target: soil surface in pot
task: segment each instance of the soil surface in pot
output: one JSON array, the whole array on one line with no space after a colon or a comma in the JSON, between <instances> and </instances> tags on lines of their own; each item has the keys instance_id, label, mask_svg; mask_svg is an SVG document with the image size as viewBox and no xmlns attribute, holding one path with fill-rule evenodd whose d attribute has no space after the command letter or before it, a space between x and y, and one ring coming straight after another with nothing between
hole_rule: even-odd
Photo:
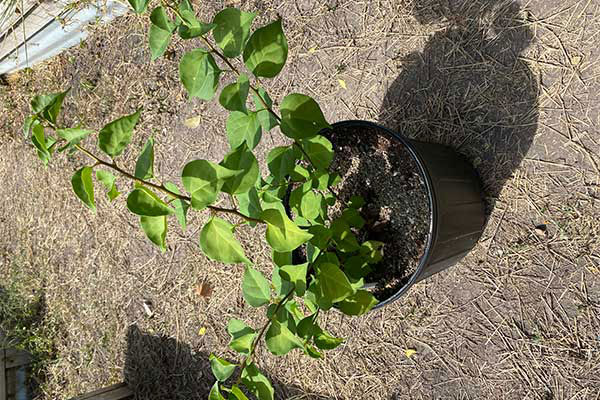
<instances>
[{"instance_id":1,"label":"soil surface in pot","mask_svg":"<svg viewBox=\"0 0 600 400\"><path fill-rule=\"evenodd\" d=\"M376 128L360 126L335 127L328 136L334 146L335 155L331 168L341 176L342 181L335 189L340 200L347 202L353 194L362 196L366 202L360 212L366 222L358 234L359 241L374 240L383 242L383 259L364 280L368 283L377 283L372 292L380 302L390 297L403 287L415 271L424 252L429 232L430 213L426 185L414 158L402 143ZM331 209L334 218L336 209L340 211L340 204Z\"/></svg>"}]
</instances>

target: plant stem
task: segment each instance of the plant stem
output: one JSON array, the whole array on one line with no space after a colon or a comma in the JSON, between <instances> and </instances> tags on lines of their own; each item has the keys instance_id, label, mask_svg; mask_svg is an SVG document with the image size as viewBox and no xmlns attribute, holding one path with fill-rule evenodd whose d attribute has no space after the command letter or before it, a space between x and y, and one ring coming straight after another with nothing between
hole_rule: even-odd
<instances>
[{"instance_id":1,"label":"plant stem","mask_svg":"<svg viewBox=\"0 0 600 400\"><path fill-rule=\"evenodd\" d=\"M290 298L294 292L295 289L292 289L287 295L278 302L271 318L264 324L259 333L254 339L251 346L250 353L245 357L240 366L240 374L237 379L236 384L237 386L241 380L241 373L251 361L258 344L264 334L275 318L276 314L280 309Z\"/></svg>"},{"instance_id":2,"label":"plant stem","mask_svg":"<svg viewBox=\"0 0 600 400\"><path fill-rule=\"evenodd\" d=\"M138 178L119 167L115 162L108 162L101 159L93 153L77 144L75 144L74 147L95 161L97 165L102 165L110 168L116 171L126 177L141 184L158 190L175 199L179 199L184 201L191 202L191 198L187 196L178 194L169 190L163 185L158 185L148 181ZM246 216L241 213L236 209L229 209L210 205L206 207L212 211L232 214L242 218L247 222L266 223L262 220Z\"/></svg>"}]
</instances>

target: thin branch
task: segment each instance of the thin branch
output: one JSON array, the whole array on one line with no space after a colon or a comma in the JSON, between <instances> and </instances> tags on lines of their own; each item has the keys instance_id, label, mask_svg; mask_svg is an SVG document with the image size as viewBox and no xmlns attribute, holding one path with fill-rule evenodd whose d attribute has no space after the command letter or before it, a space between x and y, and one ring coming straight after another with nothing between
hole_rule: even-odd
<instances>
[{"instance_id":1,"label":"thin branch","mask_svg":"<svg viewBox=\"0 0 600 400\"><path fill-rule=\"evenodd\" d=\"M163 185L158 185L148 181L138 178L119 167L115 162L108 162L103 160L88 150L82 147L78 143L73 146L96 162L96 165L102 165L110 168L118 172L122 175L141 184L158 190L175 199L179 199L187 202L191 202L191 198L187 196L178 194L169 190ZM238 216L248 222L254 222L264 224L263 220L246 216L236 209L229 209L210 205L206 207L214 212L226 213Z\"/></svg>"}]
</instances>

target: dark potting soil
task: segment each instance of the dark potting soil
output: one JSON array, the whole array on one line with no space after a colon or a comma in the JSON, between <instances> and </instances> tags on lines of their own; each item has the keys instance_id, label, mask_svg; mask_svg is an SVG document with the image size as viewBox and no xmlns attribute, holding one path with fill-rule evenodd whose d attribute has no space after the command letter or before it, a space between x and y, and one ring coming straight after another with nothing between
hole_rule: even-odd
<instances>
[{"instance_id":1,"label":"dark potting soil","mask_svg":"<svg viewBox=\"0 0 600 400\"><path fill-rule=\"evenodd\" d=\"M360 212L367 223L358 233L359 241L376 240L384 243L382 261L373 267L373 271L364 279L368 283L377 283L372 291L376 298L382 301L394 295L408 280L415 271L424 252L429 233L430 213L426 185L414 159L402 143L376 128L356 127L336 127L328 136L332 143L336 155L331 168L341 176L342 181L335 189L340 200L346 202L354 195L361 195L366 201ZM331 210L331 216L336 218L335 211L341 209L341 204L336 204Z\"/></svg>"}]
</instances>

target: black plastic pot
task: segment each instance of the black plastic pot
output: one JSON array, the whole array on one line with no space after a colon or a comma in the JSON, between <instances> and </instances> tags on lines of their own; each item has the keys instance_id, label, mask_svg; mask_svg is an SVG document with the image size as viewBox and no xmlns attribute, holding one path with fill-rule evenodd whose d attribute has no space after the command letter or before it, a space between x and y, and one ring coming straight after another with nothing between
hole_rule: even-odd
<instances>
[{"instance_id":1,"label":"black plastic pot","mask_svg":"<svg viewBox=\"0 0 600 400\"><path fill-rule=\"evenodd\" d=\"M333 124L334 129L344 127L356 127L375 128L384 135L403 144L414 158L419 168L427 188L430 213L429 234L424 253L416 270L404 286L392 296L378 304L375 308L380 308L400 298L413 284L454 265L473 248L482 234L485 223L484 202L479 178L475 170L465 158L450 148L442 145L421 142L405 138L399 134L372 122L351 120ZM320 133L327 136L327 130Z\"/></svg>"}]
</instances>

